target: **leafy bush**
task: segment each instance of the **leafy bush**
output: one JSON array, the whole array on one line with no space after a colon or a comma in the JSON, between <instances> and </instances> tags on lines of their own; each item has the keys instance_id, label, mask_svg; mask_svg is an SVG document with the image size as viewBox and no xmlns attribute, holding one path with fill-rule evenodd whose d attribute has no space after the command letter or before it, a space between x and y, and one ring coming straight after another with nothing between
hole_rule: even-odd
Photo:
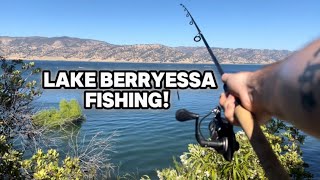
<instances>
[{"instance_id":1,"label":"leafy bush","mask_svg":"<svg viewBox=\"0 0 320 180\"><path fill-rule=\"evenodd\" d=\"M231 162L225 161L222 155L218 154L214 149L204 148L198 145L190 144L188 148L189 152L185 152L180 157L180 162L174 160L175 168L169 168L157 171L158 177L162 179L174 180L179 179L266 179L264 172L254 151L249 141L244 133L241 131L236 134L236 137L240 145L240 149L235 152L233 160ZM295 179L312 178L312 174L306 171L305 167L306 165L302 159L302 153L300 146L304 140L304 136L302 136L296 128L289 126L278 120L273 120L266 126L262 127L263 131L272 147L282 164L289 173L291 177Z\"/></svg>"},{"instance_id":2,"label":"leafy bush","mask_svg":"<svg viewBox=\"0 0 320 180\"><path fill-rule=\"evenodd\" d=\"M52 149L48 150L47 154L43 153L41 149L39 149L36 154L33 155L31 159L26 160L22 161L22 165L24 172L26 175L24 176L28 176L33 179L81 179L83 176L83 174L80 167L80 163L79 159L75 158L67 157L63 160L63 162L61 166L59 166L59 153L57 153L57 151Z\"/></svg>"},{"instance_id":3,"label":"leafy bush","mask_svg":"<svg viewBox=\"0 0 320 180\"><path fill-rule=\"evenodd\" d=\"M80 168L80 163L79 159L75 158L66 157L63 161L62 165L59 167L59 155L55 149L48 150L47 154L44 154L40 148L30 159L24 160L22 158L23 153L14 149L11 144L8 143L7 139L4 135L0 135L0 179L79 179L83 177L83 173Z\"/></svg>"},{"instance_id":4,"label":"leafy bush","mask_svg":"<svg viewBox=\"0 0 320 180\"><path fill-rule=\"evenodd\" d=\"M22 177L20 173L21 163L20 163L22 159L22 153L14 149L13 149L11 144L8 144L6 136L2 135L0 135L0 179L19 179Z\"/></svg>"},{"instance_id":5,"label":"leafy bush","mask_svg":"<svg viewBox=\"0 0 320 180\"><path fill-rule=\"evenodd\" d=\"M30 140L38 137L39 131L32 126L31 118L31 109L30 104L37 95L38 97L41 93L38 86L36 81L32 77L33 75L38 74L41 70L38 68L36 68L33 62L26 63L21 60L16 60L8 61L4 58L0 57L1 62L0 89L0 134L5 136L9 141L11 140L20 138L25 147L30 145Z\"/></svg>"},{"instance_id":6,"label":"leafy bush","mask_svg":"<svg viewBox=\"0 0 320 180\"><path fill-rule=\"evenodd\" d=\"M82 112L81 107L77 101L77 100L73 99L69 101L69 102L64 99L60 101L59 106L59 111L58 109L54 109L44 110L39 112L33 116L33 122L34 124L48 127L55 127L60 126L66 124L74 123L78 121L83 120L83 116Z\"/></svg>"},{"instance_id":7,"label":"leafy bush","mask_svg":"<svg viewBox=\"0 0 320 180\"><path fill-rule=\"evenodd\" d=\"M98 139L96 136L90 140L89 145L83 146L85 139L72 142L70 148L72 150L67 152L68 156L64 159L60 157L56 150L50 150L45 154L38 148L55 141L47 141L51 137L46 137L44 133L48 129L41 126L34 126L32 119L32 106L30 105L34 98L41 95L40 89L34 75L42 71L32 62L27 63L20 60L15 60L9 61L0 56L1 65L0 74L0 179L89 179L88 177L94 178L98 177L99 170L112 170L112 164L107 162L109 156L106 152L111 149L110 139L111 137ZM54 110L44 111L41 120L46 118L51 115L54 119L59 119L63 118L65 122L83 118L81 109L77 101L73 100L69 102L63 100L60 104L60 110ZM34 155L29 159L25 159L23 155L27 150ZM71 137L69 140L74 141ZM57 122L50 122L54 124Z\"/></svg>"}]
</instances>

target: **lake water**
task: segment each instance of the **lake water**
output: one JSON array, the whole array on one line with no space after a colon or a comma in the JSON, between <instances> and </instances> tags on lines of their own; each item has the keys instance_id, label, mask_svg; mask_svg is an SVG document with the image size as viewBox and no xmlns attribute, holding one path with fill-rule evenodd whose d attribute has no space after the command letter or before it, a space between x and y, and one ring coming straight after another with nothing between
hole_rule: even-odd
<instances>
[{"instance_id":1,"label":"lake water","mask_svg":"<svg viewBox=\"0 0 320 180\"><path fill-rule=\"evenodd\" d=\"M113 149L115 152L110 153L111 162L117 165L121 164L120 169L120 173L139 173L139 176L146 174L156 178L156 169L160 169L172 166L172 157L179 157L183 152L187 151L187 145L191 143L196 143L194 136L194 122L186 122L182 123L175 120L175 111L181 108L186 108L201 115L205 115L207 113L218 104L219 95L222 91L220 78L217 72L215 74L219 87L217 90L179 90L180 100L178 100L176 90L171 90L171 108L167 110L83 110L87 120L83 122L80 130L81 134L85 134L89 139L96 133L101 131L102 135L106 137L116 131L118 135L114 138ZM83 70L87 69L98 70L198 70L202 71L215 69L214 65L174 64L107 63L89 62L70 62L48 61L36 61L37 66L54 71L61 70ZM36 100L35 105L38 108L57 107L61 99L77 99L83 107L83 90L67 90L63 89L55 90L49 90L45 89L41 97ZM308 136L303 147L303 158L310 166L309 170L315 175L315 178L320 178L318 163L320 162L320 158L318 155L320 151L320 141L312 137ZM248 71L252 71L263 67L259 65L223 65L223 69L227 72Z\"/></svg>"}]
</instances>

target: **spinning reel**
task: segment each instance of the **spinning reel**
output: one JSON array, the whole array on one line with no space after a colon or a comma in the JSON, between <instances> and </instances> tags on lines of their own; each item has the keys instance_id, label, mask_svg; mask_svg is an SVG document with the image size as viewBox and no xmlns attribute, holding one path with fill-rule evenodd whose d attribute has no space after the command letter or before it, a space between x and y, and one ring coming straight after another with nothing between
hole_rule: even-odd
<instances>
[{"instance_id":1,"label":"spinning reel","mask_svg":"<svg viewBox=\"0 0 320 180\"><path fill-rule=\"evenodd\" d=\"M239 149L239 144L236 140L232 125L227 121L221 117L221 110L220 106L215 107L210 113L205 116L199 121L200 115L190 112L185 109L181 109L176 112L176 119L182 122L190 120L195 120L195 137L199 144L203 147L207 147L214 148L218 153L223 155L226 161L231 161L233 157L233 153ZM209 124L210 140L205 139L201 132L201 122L211 114L215 115Z\"/></svg>"}]
</instances>

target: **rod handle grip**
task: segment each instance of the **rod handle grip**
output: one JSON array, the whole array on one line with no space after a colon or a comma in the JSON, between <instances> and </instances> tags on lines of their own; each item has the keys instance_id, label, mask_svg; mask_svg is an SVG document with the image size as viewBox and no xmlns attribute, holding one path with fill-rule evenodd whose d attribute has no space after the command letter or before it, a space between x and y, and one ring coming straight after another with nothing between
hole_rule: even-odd
<instances>
[{"instance_id":1,"label":"rod handle grip","mask_svg":"<svg viewBox=\"0 0 320 180\"><path fill-rule=\"evenodd\" d=\"M289 179L289 176L287 172L281 164L271 147L268 141L262 131L258 122L254 120L254 118L253 114L244 108L240 105L236 105L235 111L235 115L248 138L253 148L256 153L268 179Z\"/></svg>"}]
</instances>

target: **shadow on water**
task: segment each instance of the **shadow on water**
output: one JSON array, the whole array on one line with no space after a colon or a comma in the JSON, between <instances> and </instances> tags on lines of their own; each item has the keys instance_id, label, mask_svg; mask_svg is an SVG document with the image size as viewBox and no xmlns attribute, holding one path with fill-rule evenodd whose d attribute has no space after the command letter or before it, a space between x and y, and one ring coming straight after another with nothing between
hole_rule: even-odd
<instances>
[{"instance_id":1,"label":"shadow on water","mask_svg":"<svg viewBox=\"0 0 320 180\"><path fill-rule=\"evenodd\" d=\"M84 119L77 119L77 120L70 123L65 124L57 127L52 128L50 131L45 134L45 135L49 137L53 135L55 136L53 137L62 137L63 139L66 138L72 137L78 134L79 134L81 128L84 121ZM53 132L54 134L51 133Z\"/></svg>"}]
</instances>

